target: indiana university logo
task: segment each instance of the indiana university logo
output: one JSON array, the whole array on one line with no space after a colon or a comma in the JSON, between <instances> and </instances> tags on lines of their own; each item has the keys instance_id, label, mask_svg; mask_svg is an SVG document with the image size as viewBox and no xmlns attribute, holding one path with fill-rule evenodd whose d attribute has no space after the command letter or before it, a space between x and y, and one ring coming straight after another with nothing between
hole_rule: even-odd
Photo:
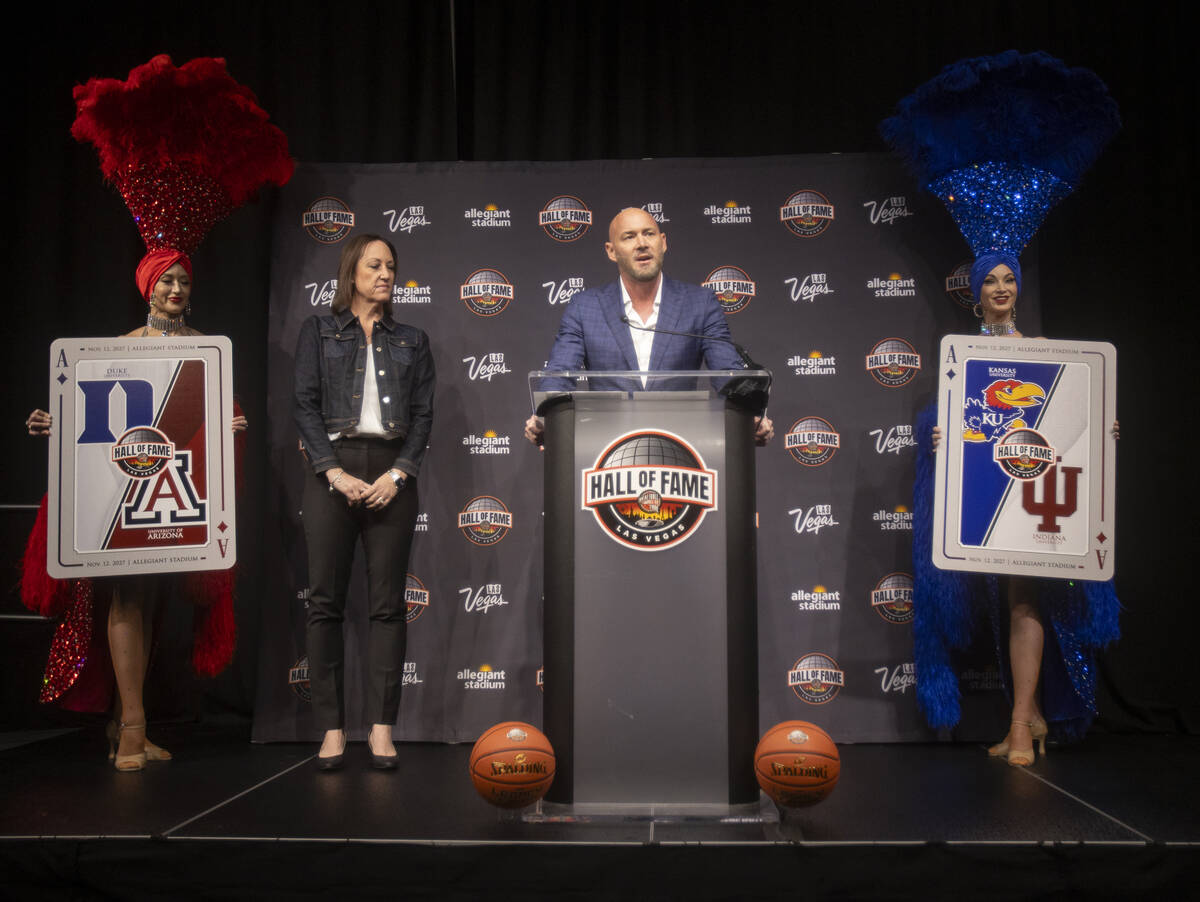
<instances>
[{"instance_id":1,"label":"indiana university logo","mask_svg":"<svg viewBox=\"0 0 1200 902\"><path fill-rule=\"evenodd\" d=\"M1036 500L1037 482L1025 481L1022 486L1022 507L1029 514L1042 517L1037 527L1037 532L1048 533L1060 533L1062 528L1057 524L1058 517L1067 518L1076 513L1078 497L1077 480L1082 471L1082 467L1062 467L1050 465L1042 482L1042 500ZM1062 501L1058 501L1058 473L1061 468L1064 478Z\"/></svg>"}]
</instances>

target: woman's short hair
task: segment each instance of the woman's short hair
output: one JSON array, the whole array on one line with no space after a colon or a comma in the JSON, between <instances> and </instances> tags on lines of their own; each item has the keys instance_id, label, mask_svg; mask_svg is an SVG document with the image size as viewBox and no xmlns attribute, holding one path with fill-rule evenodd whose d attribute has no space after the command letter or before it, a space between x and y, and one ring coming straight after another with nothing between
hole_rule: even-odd
<instances>
[{"instance_id":1,"label":"woman's short hair","mask_svg":"<svg viewBox=\"0 0 1200 902\"><path fill-rule=\"evenodd\" d=\"M349 308L354 294L356 268L368 245L377 241L384 243L392 254L394 263L399 264L395 248L387 238L374 234L360 234L350 239L343 248L338 268L337 287L332 304L332 312L339 313Z\"/></svg>"}]
</instances>

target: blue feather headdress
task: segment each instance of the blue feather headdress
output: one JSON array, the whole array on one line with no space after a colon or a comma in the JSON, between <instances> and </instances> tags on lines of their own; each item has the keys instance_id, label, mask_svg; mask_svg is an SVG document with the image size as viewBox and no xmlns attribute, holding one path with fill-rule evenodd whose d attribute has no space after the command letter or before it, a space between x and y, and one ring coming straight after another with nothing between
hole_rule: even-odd
<instances>
[{"instance_id":1,"label":"blue feather headdress","mask_svg":"<svg viewBox=\"0 0 1200 902\"><path fill-rule=\"evenodd\" d=\"M996 254L1017 258L1052 207L1073 191L1120 125L1118 109L1100 78L1088 69L1070 67L1044 52L1021 54L1014 50L997 55L957 61L897 104L896 114L880 124L881 136L907 161L923 188L941 198L977 257Z\"/></svg>"}]
</instances>

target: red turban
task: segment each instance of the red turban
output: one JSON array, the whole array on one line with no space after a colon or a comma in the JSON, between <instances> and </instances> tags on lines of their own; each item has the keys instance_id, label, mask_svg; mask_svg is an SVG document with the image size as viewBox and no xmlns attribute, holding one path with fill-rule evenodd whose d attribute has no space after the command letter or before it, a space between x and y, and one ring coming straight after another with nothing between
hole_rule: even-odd
<instances>
[{"instance_id":1,"label":"red turban","mask_svg":"<svg viewBox=\"0 0 1200 902\"><path fill-rule=\"evenodd\" d=\"M135 279L143 300L149 300L154 286L161 276L172 266L176 263L181 264L187 272L189 277L193 277L193 270L191 262L187 255L181 251L171 248L148 251L136 268Z\"/></svg>"}]
</instances>

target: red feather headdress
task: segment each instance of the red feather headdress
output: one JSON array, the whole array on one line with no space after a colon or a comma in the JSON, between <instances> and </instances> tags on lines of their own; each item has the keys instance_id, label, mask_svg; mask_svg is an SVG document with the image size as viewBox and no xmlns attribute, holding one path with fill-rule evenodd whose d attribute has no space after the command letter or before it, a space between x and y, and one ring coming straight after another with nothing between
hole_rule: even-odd
<instances>
[{"instance_id":1,"label":"red feather headdress","mask_svg":"<svg viewBox=\"0 0 1200 902\"><path fill-rule=\"evenodd\" d=\"M91 142L98 151L102 174L116 185L132 215L150 254L167 250L185 254L195 251L211 226L251 199L264 184L284 185L293 173L294 161L288 156L286 135L269 120L250 89L236 82L227 72L223 58L197 58L177 68L167 55L159 55L131 71L127 79L95 78L73 89L78 112L70 133L78 140Z\"/></svg>"}]
</instances>

